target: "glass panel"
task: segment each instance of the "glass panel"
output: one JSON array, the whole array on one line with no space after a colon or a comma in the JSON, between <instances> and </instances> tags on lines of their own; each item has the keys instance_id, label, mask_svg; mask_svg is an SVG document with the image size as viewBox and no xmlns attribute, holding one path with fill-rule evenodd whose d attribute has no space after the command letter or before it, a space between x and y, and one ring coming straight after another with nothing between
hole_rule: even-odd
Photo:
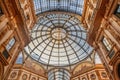
<instances>
[{"instance_id":1,"label":"glass panel","mask_svg":"<svg viewBox=\"0 0 120 80\"><path fill-rule=\"evenodd\" d=\"M6 50L8 51L12 48L15 43L15 38L13 37L8 43L6 46Z\"/></svg>"},{"instance_id":2,"label":"glass panel","mask_svg":"<svg viewBox=\"0 0 120 80\"><path fill-rule=\"evenodd\" d=\"M108 51L110 51L112 47L111 45L105 37L103 37L102 40L102 42L105 47Z\"/></svg>"},{"instance_id":3,"label":"glass panel","mask_svg":"<svg viewBox=\"0 0 120 80\"><path fill-rule=\"evenodd\" d=\"M48 80L70 80L70 73L67 71L63 69L54 69L48 72Z\"/></svg>"},{"instance_id":4,"label":"glass panel","mask_svg":"<svg viewBox=\"0 0 120 80\"><path fill-rule=\"evenodd\" d=\"M87 57L91 54L92 48L88 43L87 45L86 38L86 32L82 26L81 27L80 22L76 17L69 15L71 14L63 14L59 13L53 14L51 13L45 16L40 16L42 17L38 20L40 23L37 22L37 23L31 31L31 36L35 35L32 37L32 41L29 43L28 47L25 48L25 51L34 59L46 65L59 66L67 66L72 65L79 62ZM45 24L41 22L46 22ZM60 3L64 3L64 0L63 2ZM76 4L78 3L76 2L75 2ZM49 25L50 24L52 25ZM49 26L46 26L47 25ZM38 28L35 28L36 27Z\"/></svg>"},{"instance_id":5,"label":"glass panel","mask_svg":"<svg viewBox=\"0 0 120 80\"><path fill-rule=\"evenodd\" d=\"M78 14L82 15L83 8L84 2L84 0L34 0L34 6L36 13L37 14L48 11L56 10L65 11L73 12Z\"/></svg>"}]
</instances>

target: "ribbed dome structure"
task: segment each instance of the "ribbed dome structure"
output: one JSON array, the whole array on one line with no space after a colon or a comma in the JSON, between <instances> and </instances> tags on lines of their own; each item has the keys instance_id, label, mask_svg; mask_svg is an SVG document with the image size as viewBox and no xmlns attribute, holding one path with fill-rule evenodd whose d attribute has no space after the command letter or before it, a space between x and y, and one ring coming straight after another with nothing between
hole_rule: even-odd
<instances>
[{"instance_id":1,"label":"ribbed dome structure","mask_svg":"<svg viewBox=\"0 0 120 80\"><path fill-rule=\"evenodd\" d=\"M69 14L64 14L58 13L52 14L54 13L49 13L49 14L41 16L40 17L37 23L34 27L31 32L31 41L28 46L27 45L25 49L27 53L27 54L37 61L41 63L46 65L57 66L67 66L72 65L83 60L89 56L92 50L92 49L88 44L86 41L86 32L82 26L81 25L79 19Z\"/></svg>"}]
</instances>

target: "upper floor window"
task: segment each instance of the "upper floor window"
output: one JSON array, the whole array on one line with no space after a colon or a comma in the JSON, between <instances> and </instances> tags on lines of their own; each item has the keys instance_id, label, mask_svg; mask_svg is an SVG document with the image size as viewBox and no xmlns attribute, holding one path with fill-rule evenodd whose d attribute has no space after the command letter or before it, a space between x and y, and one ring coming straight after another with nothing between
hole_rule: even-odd
<instances>
[{"instance_id":1,"label":"upper floor window","mask_svg":"<svg viewBox=\"0 0 120 80\"><path fill-rule=\"evenodd\" d=\"M7 50L5 49L2 53L4 57L4 58L8 59L10 55L9 54Z\"/></svg>"},{"instance_id":2,"label":"upper floor window","mask_svg":"<svg viewBox=\"0 0 120 80\"><path fill-rule=\"evenodd\" d=\"M12 38L11 39L6 46L6 50L8 51L12 48L15 43L15 38L14 37Z\"/></svg>"},{"instance_id":3,"label":"upper floor window","mask_svg":"<svg viewBox=\"0 0 120 80\"><path fill-rule=\"evenodd\" d=\"M110 43L107 39L108 38L103 37L102 40L102 42L104 46L107 50L108 51L110 51L112 47Z\"/></svg>"},{"instance_id":4,"label":"upper floor window","mask_svg":"<svg viewBox=\"0 0 120 80\"><path fill-rule=\"evenodd\" d=\"M110 42L107 38L103 37L102 39L102 43L106 49L109 53L108 55L110 59L112 58L115 52L115 51L111 42L111 40Z\"/></svg>"},{"instance_id":5,"label":"upper floor window","mask_svg":"<svg viewBox=\"0 0 120 80\"><path fill-rule=\"evenodd\" d=\"M119 19L120 17L120 4L118 4L116 9L114 13Z\"/></svg>"}]
</instances>

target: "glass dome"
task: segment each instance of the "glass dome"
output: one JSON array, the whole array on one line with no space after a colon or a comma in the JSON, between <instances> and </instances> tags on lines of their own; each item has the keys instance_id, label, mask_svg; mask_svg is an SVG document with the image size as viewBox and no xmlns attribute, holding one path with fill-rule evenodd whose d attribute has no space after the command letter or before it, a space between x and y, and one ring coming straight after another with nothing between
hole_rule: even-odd
<instances>
[{"instance_id":1,"label":"glass dome","mask_svg":"<svg viewBox=\"0 0 120 80\"><path fill-rule=\"evenodd\" d=\"M86 41L86 31L81 25L79 19L78 20L75 16L71 16L71 15L66 13L66 14L57 13L53 14L54 13L50 13L42 16L41 15L38 21L31 31L31 42L25 48L26 53L35 60L41 63L46 65L57 66L67 66L72 65L81 61L85 59L90 56L92 49L88 44Z\"/></svg>"}]
</instances>

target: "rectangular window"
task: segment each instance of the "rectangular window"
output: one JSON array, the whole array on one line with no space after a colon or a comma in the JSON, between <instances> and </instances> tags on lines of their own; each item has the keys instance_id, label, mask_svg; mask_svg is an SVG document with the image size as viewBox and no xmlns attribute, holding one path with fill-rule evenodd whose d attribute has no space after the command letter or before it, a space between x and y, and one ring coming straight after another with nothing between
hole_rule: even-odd
<instances>
[{"instance_id":1,"label":"rectangular window","mask_svg":"<svg viewBox=\"0 0 120 80\"><path fill-rule=\"evenodd\" d=\"M112 48L113 48L111 44L110 43L107 38L103 37L102 39L102 43L108 52L109 52L108 57L111 59L113 56L115 52L114 48L113 50Z\"/></svg>"},{"instance_id":2,"label":"rectangular window","mask_svg":"<svg viewBox=\"0 0 120 80\"><path fill-rule=\"evenodd\" d=\"M12 48L15 43L15 38L14 37L12 38L11 39L6 46L6 50L8 51Z\"/></svg>"},{"instance_id":3,"label":"rectangular window","mask_svg":"<svg viewBox=\"0 0 120 80\"><path fill-rule=\"evenodd\" d=\"M112 47L108 40L104 37L102 38L102 42L104 46L107 50L108 51L110 51Z\"/></svg>"},{"instance_id":4,"label":"rectangular window","mask_svg":"<svg viewBox=\"0 0 120 80\"><path fill-rule=\"evenodd\" d=\"M10 55L9 54L7 50L5 49L2 53L5 58L8 59Z\"/></svg>"},{"instance_id":5,"label":"rectangular window","mask_svg":"<svg viewBox=\"0 0 120 80\"><path fill-rule=\"evenodd\" d=\"M108 56L109 56L110 60L112 58L115 52L114 49L112 49Z\"/></svg>"},{"instance_id":6,"label":"rectangular window","mask_svg":"<svg viewBox=\"0 0 120 80\"><path fill-rule=\"evenodd\" d=\"M114 13L119 19L120 17L120 4L118 4L116 9Z\"/></svg>"}]
</instances>

